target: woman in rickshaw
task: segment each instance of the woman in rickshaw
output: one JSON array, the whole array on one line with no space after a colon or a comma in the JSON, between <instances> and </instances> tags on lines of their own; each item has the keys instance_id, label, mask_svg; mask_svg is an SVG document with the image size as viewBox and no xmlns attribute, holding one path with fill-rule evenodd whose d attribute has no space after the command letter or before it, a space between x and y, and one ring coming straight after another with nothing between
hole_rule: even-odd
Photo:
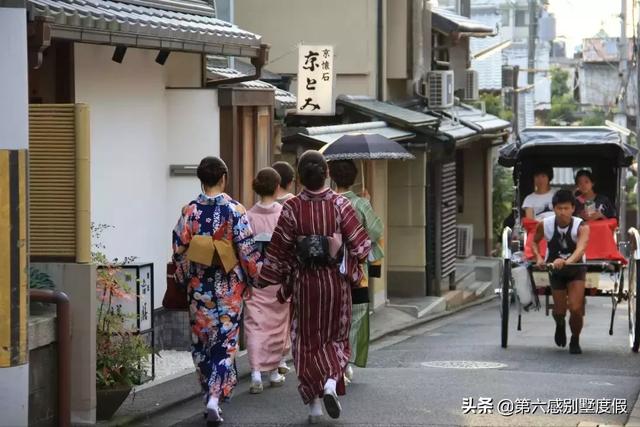
<instances>
[{"instance_id":1,"label":"woman in rickshaw","mask_svg":"<svg viewBox=\"0 0 640 427\"><path fill-rule=\"evenodd\" d=\"M567 190L559 190L553 195L552 202L554 213L540 222L537 227L532 247L536 260L536 264L540 267L546 264L551 264L550 284L553 297L553 315L556 325L554 340L559 347L566 347L566 333L565 318L568 307L570 314L569 322L572 335L569 346L570 354L580 354L579 336L583 326L585 282L586 278L586 266L575 266L571 264L584 262L584 256L589 237L589 227L582 219L574 216L576 201L571 191ZM542 257L539 244L544 238L547 242L547 249L546 258Z\"/></svg>"},{"instance_id":2,"label":"woman in rickshaw","mask_svg":"<svg viewBox=\"0 0 640 427\"><path fill-rule=\"evenodd\" d=\"M575 181L577 187L576 200L576 216L588 221L610 218L616 218L616 209L610 201L605 195L595 193L593 176L590 171L583 169L576 174Z\"/></svg>"},{"instance_id":3,"label":"woman in rickshaw","mask_svg":"<svg viewBox=\"0 0 640 427\"><path fill-rule=\"evenodd\" d=\"M553 170L550 166L544 165L538 165L533 172L535 191L526 196L521 207L524 209L526 218L541 220L553 214L552 200L554 193L549 184L553 178Z\"/></svg>"}]
</instances>

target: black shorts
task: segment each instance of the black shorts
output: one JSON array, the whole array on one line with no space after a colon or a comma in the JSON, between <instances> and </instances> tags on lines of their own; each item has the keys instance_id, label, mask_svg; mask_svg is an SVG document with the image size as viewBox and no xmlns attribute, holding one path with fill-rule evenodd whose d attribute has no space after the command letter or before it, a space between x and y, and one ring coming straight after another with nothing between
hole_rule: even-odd
<instances>
[{"instance_id":1,"label":"black shorts","mask_svg":"<svg viewBox=\"0 0 640 427\"><path fill-rule=\"evenodd\" d=\"M577 281L585 281L587 271L586 267L582 266L573 266L569 265L558 271L554 271L550 273L550 285L553 290L567 290L570 282Z\"/></svg>"}]
</instances>

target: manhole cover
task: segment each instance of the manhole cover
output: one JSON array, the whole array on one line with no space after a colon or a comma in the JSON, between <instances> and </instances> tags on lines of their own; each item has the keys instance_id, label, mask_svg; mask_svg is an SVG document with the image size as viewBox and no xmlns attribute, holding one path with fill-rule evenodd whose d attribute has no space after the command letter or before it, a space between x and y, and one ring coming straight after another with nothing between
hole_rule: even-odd
<instances>
[{"instance_id":1,"label":"manhole cover","mask_svg":"<svg viewBox=\"0 0 640 427\"><path fill-rule=\"evenodd\" d=\"M422 362L421 365L425 367L439 368L452 369L496 369L503 368L507 366L506 364L494 362L474 361L433 361L429 362Z\"/></svg>"}]
</instances>

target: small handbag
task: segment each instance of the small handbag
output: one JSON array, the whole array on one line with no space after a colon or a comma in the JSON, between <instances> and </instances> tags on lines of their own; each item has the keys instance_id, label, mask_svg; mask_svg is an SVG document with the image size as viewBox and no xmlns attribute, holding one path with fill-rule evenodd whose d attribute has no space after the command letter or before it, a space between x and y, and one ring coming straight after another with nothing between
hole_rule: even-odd
<instances>
[{"instance_id":1,"label":"small handbag","mask_svg":"<svg viewBox=\"0 0 640 427\"><path fill-rule=\"evenodd\" d=\"M167 264L167 287L163 298L162 305L166 310L181 311L187 311L188 309L187 287L179 285L176 281L174 276L176 269L175 263L171 262Z\"/></svg>"}]
</instances>

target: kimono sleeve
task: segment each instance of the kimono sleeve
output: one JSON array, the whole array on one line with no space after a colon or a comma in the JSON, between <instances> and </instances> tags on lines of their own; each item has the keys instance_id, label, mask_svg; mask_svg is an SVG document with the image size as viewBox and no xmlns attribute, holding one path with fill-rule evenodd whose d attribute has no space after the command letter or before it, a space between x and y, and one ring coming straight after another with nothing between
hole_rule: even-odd
<instances>
[{"instance_id":1,"label":"kimono sleeve","mask_svg":"<svg viewBox=\"0 0 640 427\"><path fill-rule=\"evenodd\" d=\"M340 215L340 231L347 250L349 255L357 259L360 264L366 260L371 248L371 242L365 229L360 222L354 209L347 199L338 200L338 207Z\"/></svg>"},{"instance_id":2,"label":"kimono sleeve","mask_svg":"<svg viewBox=\"0 0 640 427\"><path fill-rule=\"evenodd\" d=\"M254 240L253 233L249 223L248 216L243 206L238 205L234 211L233 218L233 242L242 270L248 275L247 284L253 285L258 276L260 259L261 255L257 245Z\"/></svg>"},{"instance_id":3,"label":"kimono sleeve","mask_svg":"<svg viewBox=\"0 0 640 427\"><path fill-rule=\"evenodd\" d=\"M292 273L295 261L294 256L294 248L296 233L296 220L292 209L289 203L285 203L268 247L258 283L258 287L265 287L271 285L282 285L280 298L285 299L292 293L291 284L289 279Z\"/></svg>"},{"instance_id":4,"label":"kimono sleeve","mask_svg":"<svg viewBox=\"0 0 640 427\"><path fill-rule=\"evenodd\" d=\"M365 199L360 199L358 205L358 209L362 216L362 223L371 241L371 252L369 256L369 261L377 261L383 258L384 254L382 250L382 239L384 231L384 226L381 219L376 215L369 201Z\"/></svg>"},{"instance_id":5,"label":"kimono sleeve","mask_svg":"<svg viewBox=\"0 0 640 427\"><path fill-rule=\"evenodd\" d=\"M187 259L184 253L188 247L193 235L198 233L199 225L194 219L194 214L197 210L197 206L194 202L183 208L181 215L172 233L172 245L173 253L172 260L175 266L175 271L174 275L176 283L185 286L190 279L190 263Z\"/></svg>"}]
</instances>

